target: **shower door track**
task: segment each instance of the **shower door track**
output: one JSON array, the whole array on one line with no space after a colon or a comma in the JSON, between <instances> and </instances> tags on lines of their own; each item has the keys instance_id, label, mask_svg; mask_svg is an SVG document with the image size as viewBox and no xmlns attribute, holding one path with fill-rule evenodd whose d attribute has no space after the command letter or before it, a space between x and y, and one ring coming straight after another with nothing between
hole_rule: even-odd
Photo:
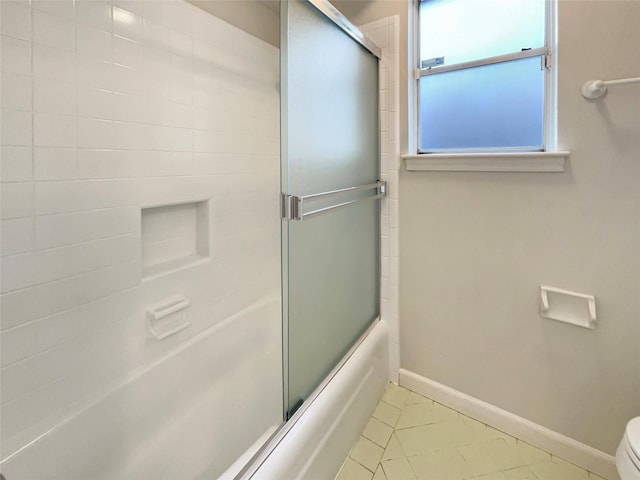
<instances>
[{"instance_id":1,"label":"shower door track","mask_svg":"<svg viewBox=\"0 0 640 480\"><path fill-rule=\"evenodd\" d=\"M356 27L339 11L327 0L306 0L341 29L345 33L379 59L382 59L382 50Z\"/></svg>"}]
</instances>

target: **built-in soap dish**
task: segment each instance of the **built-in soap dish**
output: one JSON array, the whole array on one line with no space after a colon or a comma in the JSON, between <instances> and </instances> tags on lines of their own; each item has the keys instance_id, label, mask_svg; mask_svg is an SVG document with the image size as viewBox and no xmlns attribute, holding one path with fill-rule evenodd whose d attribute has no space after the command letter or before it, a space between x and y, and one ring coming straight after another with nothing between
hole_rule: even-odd
<instances>
[{"instance_id":1,"label":"built-in soap dish","mask_svg":"<svg viewBox=\"0 0 640 480\"><path fill-rule=\"evenodd\" d=\"M191 322L187 319L186 310L190 305L190 301L181 295L177 295L168 298L146 311L147 329L147 338L157 340L162 340L183 330L191 325Z\"/></svg>"},{"instance_id":2,"label":"built-in soap dish","mask_svg":"<svg viewBox=\"0 0 640 480\"><path fill-rule=\"evenodd\" d=\"M567 323L590 329L595 329L596 325L596 301L594 296L543 285L540 285L540 314L542 317Z\"/></svg>"}]
</instances>

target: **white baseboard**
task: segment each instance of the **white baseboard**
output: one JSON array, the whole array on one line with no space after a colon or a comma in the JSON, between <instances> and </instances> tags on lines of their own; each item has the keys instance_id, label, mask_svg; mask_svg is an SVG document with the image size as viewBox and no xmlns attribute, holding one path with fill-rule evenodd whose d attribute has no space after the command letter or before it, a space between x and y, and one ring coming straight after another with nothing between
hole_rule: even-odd
<instances>
[{"instance_id":1,"label":"white baseboard","mask_svg":"<svg viewBox=\"0 0 640 480\"><path fill-rule=\"evenodd\" d=\"M399 378L400 385L511 435L567 461L609 480L618 480L614 457L601 451L572 439L526 419L501 409L495 406L434 381L404 369L400 369Z\"/></svg>"}]
</instances>

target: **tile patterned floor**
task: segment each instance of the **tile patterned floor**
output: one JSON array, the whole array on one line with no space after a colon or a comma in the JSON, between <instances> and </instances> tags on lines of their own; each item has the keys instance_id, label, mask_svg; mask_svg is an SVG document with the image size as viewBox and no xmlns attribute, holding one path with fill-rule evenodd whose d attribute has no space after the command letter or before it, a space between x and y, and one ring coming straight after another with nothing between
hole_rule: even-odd
<instances>
[{"instance_id":1,"label":"tile patterned floor","mask_svg":"<svg viewBox=\"0 0 640 480\"><path fill-rule=\"evenodd\" d=\"M389 384L371 419L337 475L336 480L578 480L604 480L599 477L517 439L404 388Z\"/></svg>"}]
</instances>

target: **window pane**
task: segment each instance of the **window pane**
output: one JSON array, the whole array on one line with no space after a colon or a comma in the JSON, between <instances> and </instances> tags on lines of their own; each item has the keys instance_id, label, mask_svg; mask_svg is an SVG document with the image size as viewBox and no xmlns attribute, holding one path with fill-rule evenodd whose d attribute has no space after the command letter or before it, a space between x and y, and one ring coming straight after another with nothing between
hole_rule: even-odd
<instances>
[{"instance_id":1,"label":"window pane","mask_svg":"<svg viewBox=\"0 0 640 480\"><path fill-rule=\"evenodd\" d=\"M420 5L420 50L421 68L426 68L432 59L444 57L444 61L438 65L450 65L510 53L518 52L526 48L539 48L544 46L544 27L545 21L544 0L423 0Z\"/></svg>"},{"instance_id":2,"label":"window pane","mask_svg":"<svg viewBox=\"0 0 640 480\"><path fill-rule=\"evenodd\" d=\"M512 61L425 76L419 80L420 115L420 132L419 147L421 151L440 149L519 147L542 147L543 140L544 71L540 67L540 56Z\"/></svg>"}]
</instances>

